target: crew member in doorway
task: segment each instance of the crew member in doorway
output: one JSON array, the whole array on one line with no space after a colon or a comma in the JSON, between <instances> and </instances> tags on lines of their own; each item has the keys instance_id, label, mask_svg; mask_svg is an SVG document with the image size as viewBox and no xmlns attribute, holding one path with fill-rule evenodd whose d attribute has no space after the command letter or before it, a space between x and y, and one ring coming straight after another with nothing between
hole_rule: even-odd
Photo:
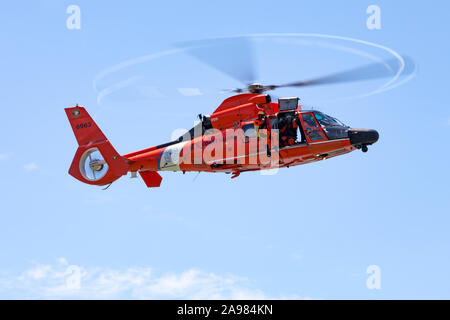
<instances>
[{"instance_id":1,"label":"crew member in doorway","mask_svg":"<svg viewBox=\"0 0 450 320\"><path fill-rule=\"evenodd\" d=\"M263 112L265 111L259 111L258 113L258 117L254 122L254 126L256 133L257 138L259 139L260 137L260 130L261 130L265 129L267 133L267 154L269 158L271 155L271 125L269 117Z\"/></svg>"}]
</instances>

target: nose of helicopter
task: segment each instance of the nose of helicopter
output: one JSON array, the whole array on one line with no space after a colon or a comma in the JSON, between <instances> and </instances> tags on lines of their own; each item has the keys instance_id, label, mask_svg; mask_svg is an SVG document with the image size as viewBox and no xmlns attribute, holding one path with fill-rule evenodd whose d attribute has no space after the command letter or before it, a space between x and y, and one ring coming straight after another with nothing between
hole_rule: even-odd
<instances>
[{"instance_id":1,"label":"nose of helicopter","mask_svg":"<svg viewBox=\"0 0 450 320\"><path fill-rule=\"evenodd\" d=\"M363 148L363 152L367 151L367 145L370 145L378 141L379 137L379 135L377 131L372 129L349 129L348 132L348 136L350 140L350 143L359 149L359 148Z\"/></svg>"}]
</instances>

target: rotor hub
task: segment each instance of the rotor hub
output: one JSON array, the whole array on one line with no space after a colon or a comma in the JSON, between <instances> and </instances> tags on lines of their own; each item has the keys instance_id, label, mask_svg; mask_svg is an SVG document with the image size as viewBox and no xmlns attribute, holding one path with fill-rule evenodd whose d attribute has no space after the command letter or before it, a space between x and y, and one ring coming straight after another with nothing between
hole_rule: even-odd
<instances>
[{"instance_id":1,"label":"rotor hub","mask_svg":"<svg viewBox=\"0 0 450 320\"><path fill-rule=\"evenodd\" d=\"M248 92L252 93L259 94L263 93L265 91L265 87L262 84L258 83L253 83L248 85Z\"/></svg>"},{"instance_id":2,"label":"rotor hub","mask_svg":"<svg viewBox=\"0 0 450 320\"><path fill-rule=\"evenodd\" d=\"M106 161L98 159L94 159L90 161L89 164L90 169L96 171L101 171L103 169L105 162Z\"/></svg>"}]
</instances>

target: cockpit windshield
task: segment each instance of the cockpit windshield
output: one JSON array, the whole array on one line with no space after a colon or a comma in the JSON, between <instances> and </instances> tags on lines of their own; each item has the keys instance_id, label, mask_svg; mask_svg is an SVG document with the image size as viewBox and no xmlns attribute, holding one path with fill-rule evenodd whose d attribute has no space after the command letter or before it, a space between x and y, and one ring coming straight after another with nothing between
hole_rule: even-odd
<instances>
[{"instance_id":1,"label":"cockpit windshield","mask_svg":"<svg viewBox=\"0 0 450 320\"><path fill-rule=\"evenodd\" d=\"M338 126L349 127L347 126L337 119L335 118L320 112L315 111L314 113L317 120L322 127L334 126Z\"/></svg>"},{"instance_id":2,"label":"cockpit windshield","mask_svg":"<svg viewBox=\"0 0 450 320\"><path fill-rule=\"evenodd\" d=\"M330 140L348 138L347 129L350 128L337 119L318 111L314 111L314 116L315 114L316 119Z\"/></svg>"}]
</instances>

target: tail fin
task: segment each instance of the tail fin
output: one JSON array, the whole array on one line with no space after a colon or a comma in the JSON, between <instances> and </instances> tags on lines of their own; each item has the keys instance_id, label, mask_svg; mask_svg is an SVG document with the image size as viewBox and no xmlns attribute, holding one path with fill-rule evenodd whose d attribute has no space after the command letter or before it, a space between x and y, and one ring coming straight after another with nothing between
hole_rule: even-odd
<instances>
[{"instance_id":1,"label":"tail fin","mask_svg":"<svg viewBox=\"0 0 450 320\"><path fill-rule=\"evenodd\" d=\"M113 182L123 175L127 173L129 166L128 160L120 156L85 109L85 108L77 106L72 108L66 108L65 110L79 146L77 150L68 173L82 182L93 185L105 185Z\"/></svg>"}]
</instances>

